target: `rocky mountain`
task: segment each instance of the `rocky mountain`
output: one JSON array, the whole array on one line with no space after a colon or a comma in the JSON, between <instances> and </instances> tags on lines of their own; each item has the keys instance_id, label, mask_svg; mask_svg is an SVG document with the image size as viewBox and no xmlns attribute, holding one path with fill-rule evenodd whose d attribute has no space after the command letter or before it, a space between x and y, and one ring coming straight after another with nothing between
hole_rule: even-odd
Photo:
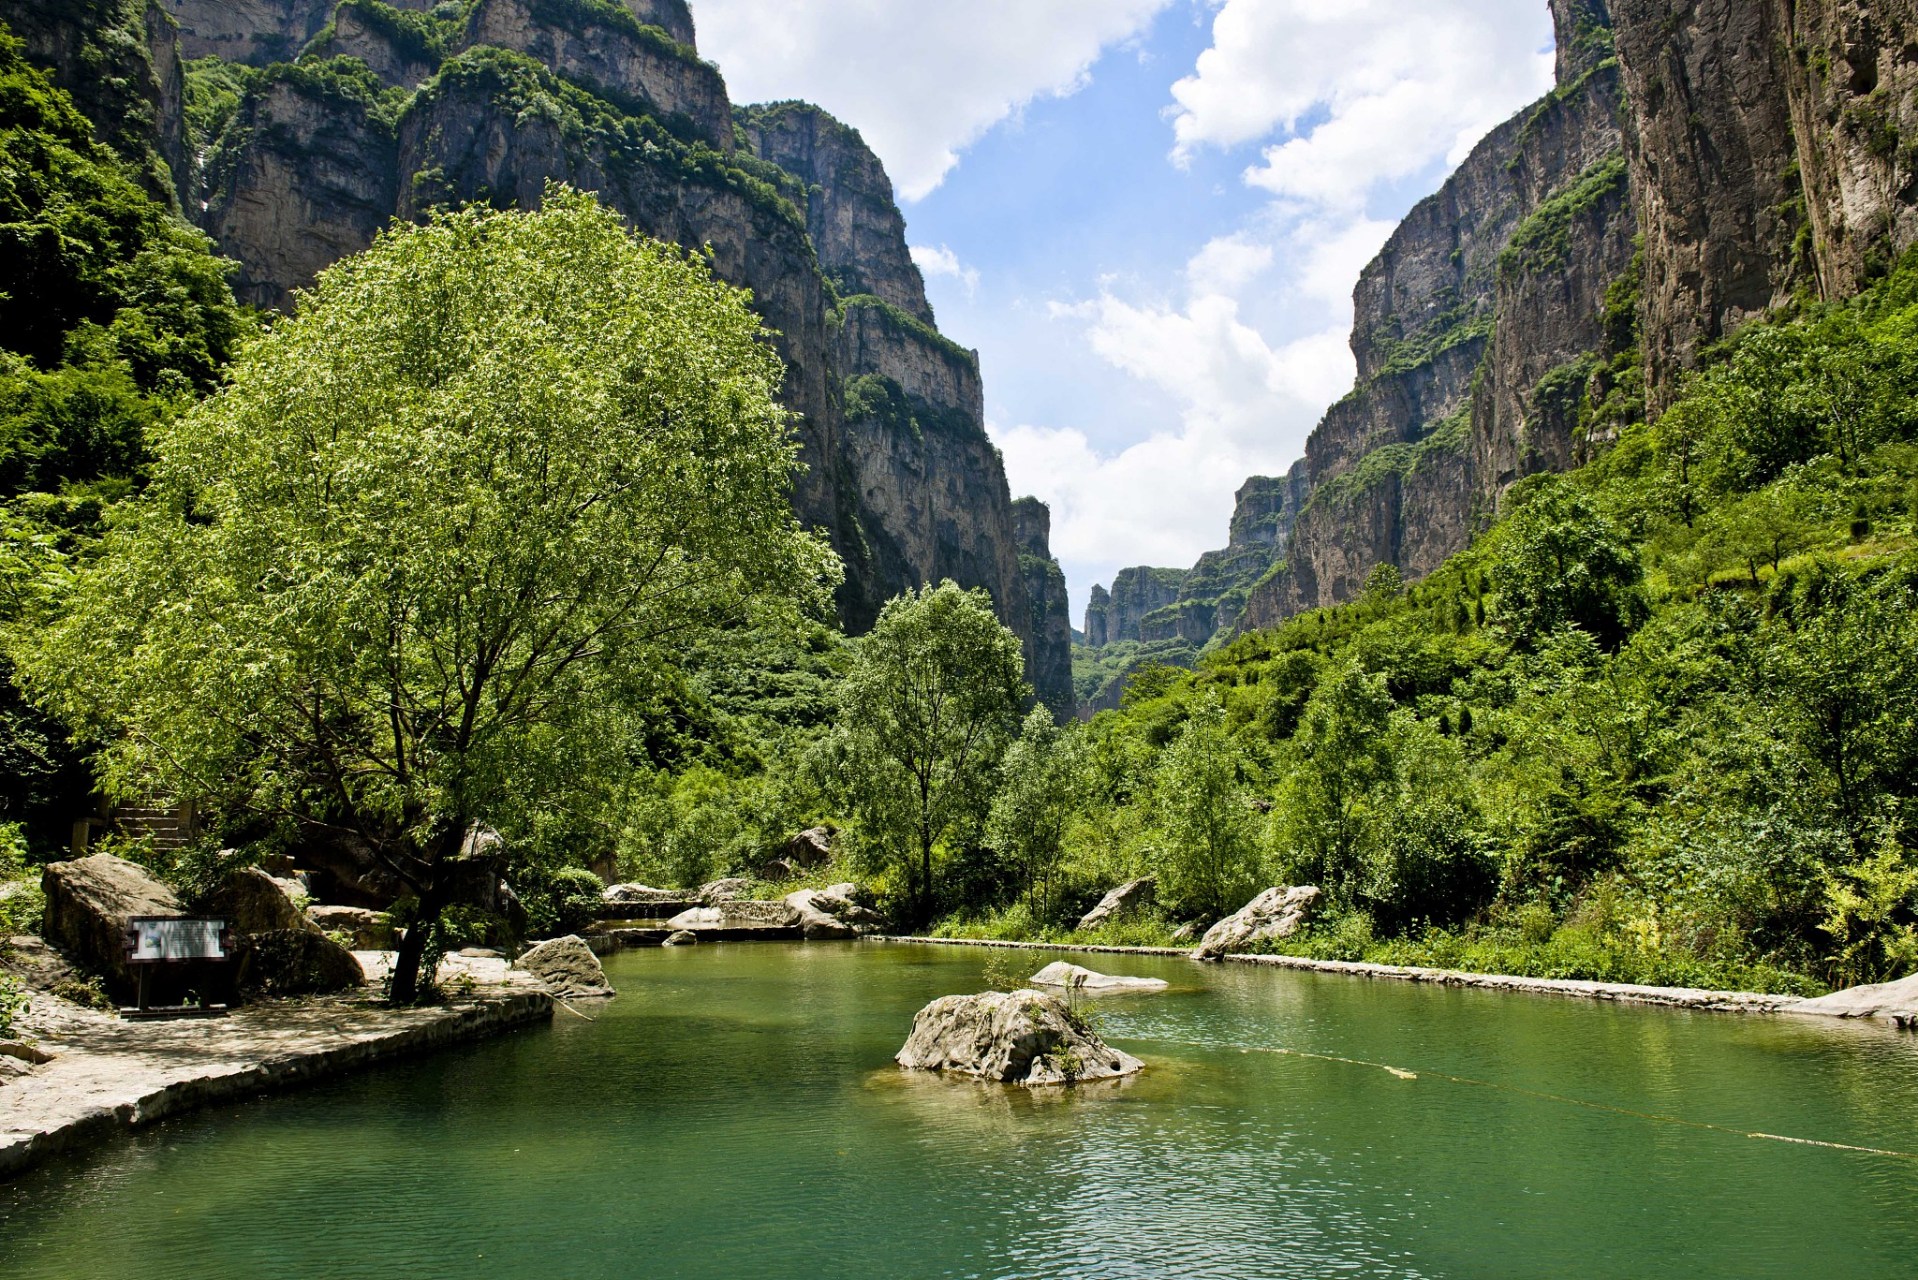
<instances>
[{"instance_id":1,"label":"rocky mountain","mask_svg":"<svg viewBox=\"0 0 1918 1280\"><path fill-rule=\"evenodd\" d=\"M1065 609L1041 522L1016 518L1001 459L986 435L977 355L939 334L884 167L855 131L805 103L734 108L719 70L698 56L693 14L684 0L170 0L0 0L0 18L26 31L32 55L82 84L88 63L72 58L64 32L106 32L102 46L124 45L131 30L145 42L144 72L123 78L143 116L96 95L97 121L133 121L189 210L237 264L236 293L258 307L285 309L325 266L364 247L392 218L416 219L435 206L473 201L531 207L552 180L592 191L644 233L709 254L718 275L749 290L790 370L784 400L798 416L804 467L794 499L802 521L826 531L848 567L840 608L848 629L864 630L892 594L943 577L990 591L1002 620L1021 636L1040 696L1062 711L1071 709L1070 635L1046 621ZM187 154L186 100L205 89L204 100L241 63L239 96L200 156Z\"/></svg>"}]
</instances>

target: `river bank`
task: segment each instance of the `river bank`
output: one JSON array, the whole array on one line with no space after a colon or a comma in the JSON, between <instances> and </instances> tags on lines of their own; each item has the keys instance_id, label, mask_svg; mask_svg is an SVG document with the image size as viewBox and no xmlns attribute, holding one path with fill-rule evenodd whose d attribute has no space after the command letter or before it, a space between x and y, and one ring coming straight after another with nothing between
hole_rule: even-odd
<instances>
[{"instance_id":1,"label":"river bank","mask_svg":"<svg viewBox=\"0 0 1918 1280\"><path fill-rule=\"evenodd\" d=\"M1642 986L1567 979L1549 979L1268 955L1228 955L1225 962L1393 981L1713 1012L1782 1013L1809 1002L1800 997L1687 988ZM1055 943L1030 943L972 939L949 939L919 936L890 936L871 940L916 945L960 946L1017 950L1190 957L1190 950L1171 948L1092 946Z\"/></svg>"},{"instance_id":2,"label":"river bank","mask_svg":"<svg viewBox=\"0 0 1918 1280\"><path fill-rule=\"evenodd\" d=\"M47 1059L0 1086L0 1179L11 1177L52 1156L81 1148L190 1110L298 1086L394 1059L499 1034L552 1019L555 1001L539 983L503 962L449 957L441 972L450 1000L433 1008L393 1009L368 991L252 1004L223 1018L167 1022L131 1022L52 997L37 997L21 1028ZM375 976L383 959L381 953L361 953L362 966Z\"/></svg>"}]
</instances>

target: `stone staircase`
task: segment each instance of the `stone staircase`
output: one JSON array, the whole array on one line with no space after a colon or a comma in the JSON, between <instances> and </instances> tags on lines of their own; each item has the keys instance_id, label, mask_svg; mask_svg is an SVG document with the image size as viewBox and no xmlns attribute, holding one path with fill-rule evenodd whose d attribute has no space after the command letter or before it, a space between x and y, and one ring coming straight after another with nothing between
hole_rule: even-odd
<instances>
[{"instance_id":1,"label":"stone staircase","mask_svg":"<svg viewBox=\"0 0 1918 1280\"><path fill-rule=\"evenodd\" d=\"M195 816L190 806L168 808L152 806L121 806L114 809L111 816L112 825L118 833L132 840L145 839L155 852L164 853L176 851L184 847L194 835Z\"/></svg>"}]
</instances>

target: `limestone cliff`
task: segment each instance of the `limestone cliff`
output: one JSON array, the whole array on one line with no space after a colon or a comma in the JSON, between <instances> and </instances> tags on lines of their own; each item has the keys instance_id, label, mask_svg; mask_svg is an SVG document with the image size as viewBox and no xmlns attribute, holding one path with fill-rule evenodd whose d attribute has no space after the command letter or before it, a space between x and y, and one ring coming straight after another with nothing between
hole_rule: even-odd
<instances>
[{"instance_id":1,"label":"limestone cliff","mask_svg":"<svg viewBox=\"0 0 1918 1280\"><path fill-rule=\"evenodd\" d=\"M1488 135L1435 195L1415 208L1362 276L1356 292L1353 348L1360 374L1357 388L1330 411L1308 442L1298 482L1304 494L1281 565L1252 591L1236 625L1265 627L1306 610L1351 600L1377 565L1390 563L1415 580L1467 544L1511 483L1530 473L1571 465L1579 447L1580 412L1607 336L1606 295L1632 266L1633 210L1619 124L1620 86L1605 0L1554 0L1560 82L1552 94Z\"/></svg>"},{"instance_id":2,"label":"limestone cliff","mask_svg":"<svg viewBox=\"0 0 1918 1280\"><path fill-rule=\"evenodd\" d=\"M1064 573L1049 549L1050 507L1036 498L1025 497L1012 504L1014 535L1019 551L1021 570L1030 606L1032 634L1040 641L1035 646L1045 667L1028 671L1028 678L1061 723L1073 715L1070 606Z\"/></svg>"},{"instance_id":3,"label":"limestone cliff","mask_svg":"<svg viewBox=\"0 0 1918 1280\"><path fill-rule=\"evenodd\" d=\"M850 629L868 627L886 598L944 577L989 590L1002 619L1023 638L1033 682L1050 705L1070 710L1069 631L1042 625L1056 602L1034 600L1023 557L1002 462L985 433L977 356L937 333L883 166L853 131L802 103L734 112L717 70L697 57L691 13L678 0L485 0L402 13L380 0L346 0L318 15L293 0L254 0L204 13L193 0L173 0L189 43L264 63L302 40L307 54L259 73L206 165L204 225L240 264L239 293L251 303L280 309L327 264L364 247L392 217L417 218L439 204L534 205L551 179L592 191L644 233L709 254L718 275L749 290L789 370L784 400L797 416L804 470L795 483L795 506L805 523L826 530L848 566L840 609Z\"/></svg>"}]
</instances>

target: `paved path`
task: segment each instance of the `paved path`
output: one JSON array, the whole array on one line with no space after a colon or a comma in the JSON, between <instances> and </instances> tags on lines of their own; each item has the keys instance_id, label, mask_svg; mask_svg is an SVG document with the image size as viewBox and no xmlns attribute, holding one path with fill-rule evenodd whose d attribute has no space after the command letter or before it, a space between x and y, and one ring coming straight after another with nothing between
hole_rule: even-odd
<instances>
[{"instance_id":1,"label":"paved path","mask_svg":"<svg viewBox=\"0 0 1918 1280\"><path fill-rule=\"evenodd\" d=\"M247 1097L453 1043L488 1036L553 1017L554 1001L537 982L497 961L448 960L441 979L453 997L445 1006L401 1011L382 1005L371 991L256 1004L219 1019L132 1023L47 996L37 996L24 1025L36 1048L52 1054L52 1060L0 1081L0 1178L9 1177L47 1157L210 1103ZM377 979L383 957L366 952L361 963Z\"/></svg>"}]
</instances>

